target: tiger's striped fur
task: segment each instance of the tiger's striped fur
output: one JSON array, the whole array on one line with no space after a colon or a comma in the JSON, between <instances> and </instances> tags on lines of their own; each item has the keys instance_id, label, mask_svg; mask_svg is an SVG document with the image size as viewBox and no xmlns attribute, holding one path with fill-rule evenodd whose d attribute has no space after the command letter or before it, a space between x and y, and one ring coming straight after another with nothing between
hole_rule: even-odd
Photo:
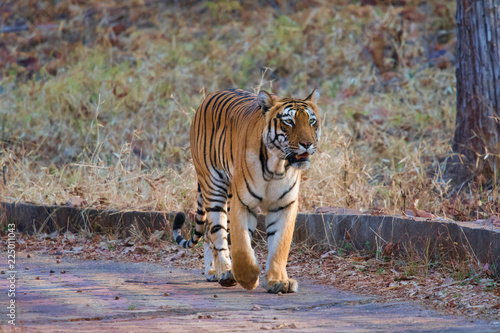
<instances>
[{"instance_id":1,"label":"tiger's striped fur","mask_svg":"<svg viewBox=\"0 0 500 333\"><path fill-rule=\"evenodd\" d=\"M178 244L184 247L193 247L203 235L206 223L205 250L205 271L209 280L218 280L222 286L231 286L237 283L247 289L253 289L258 285L260 268L251 245L251 239L256 227L258 210L265 213L269 253L266 265L265 286L268 292L296 292L298 285L296 281L287 277L286 266L297 212L299 187L302 170L310 166L309 156L316 152L320 131L320 122L316 101L320 95L315 89L306 99L280 98L263 91L257 95L238 89L221 91L208 95L195 114L191 127L190 140L193 161L198 179L198 203L195 232L188 242L179 233L186 217L180 212L174 222L174 236ZM229 199L231 199L231 254L228 244Z\"/></svg>"}]
</instances>

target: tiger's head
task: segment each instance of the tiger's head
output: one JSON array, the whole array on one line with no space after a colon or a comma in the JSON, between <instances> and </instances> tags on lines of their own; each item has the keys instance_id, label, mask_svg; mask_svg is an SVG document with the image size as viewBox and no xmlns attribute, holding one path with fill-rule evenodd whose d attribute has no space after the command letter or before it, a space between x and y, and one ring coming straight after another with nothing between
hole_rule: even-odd
<instances>
[{"instance_id":1,"label":"tiger's head","mask_svg":"<svg viewBox=\"0 0 500 333\"><path fill-rule=\"evenodd\" d=\"M305 99L288 98L278 99L275 95L274 97L265 91L260 91L258 95L258 102L263 113L264 113L267 125L263 133L263 139L268 149L272 151L277 152L280 158L287 160L292 167L299 169L307 169L310 165L309 156L316 152L320 133L320 121L316 102L319 98L319 92L315 90Z\"/></svg>"}]
</instances>

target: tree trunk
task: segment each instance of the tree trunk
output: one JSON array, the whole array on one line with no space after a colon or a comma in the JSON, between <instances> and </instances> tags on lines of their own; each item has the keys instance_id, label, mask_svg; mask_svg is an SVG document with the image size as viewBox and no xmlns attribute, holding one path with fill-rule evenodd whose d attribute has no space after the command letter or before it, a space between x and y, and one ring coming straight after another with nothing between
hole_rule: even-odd
<instances>
[{"instance_id":1,"label":"tree trunk","mask_svg":"<svg viewBox=\"0 0 500 333\"><path fill-rule=\"evenodd\" d=\"M473 179L481 182L490 181L495 176L498 167L500 148L499 144L500 124L500 27L499 4L498 0L457 0L457 48L456 52L457 60L456 76L457 80L457 112L455 132L452 144L453 154L451 160L446 169L447 176L457 185Z\"/></svg>"}]
</instances>

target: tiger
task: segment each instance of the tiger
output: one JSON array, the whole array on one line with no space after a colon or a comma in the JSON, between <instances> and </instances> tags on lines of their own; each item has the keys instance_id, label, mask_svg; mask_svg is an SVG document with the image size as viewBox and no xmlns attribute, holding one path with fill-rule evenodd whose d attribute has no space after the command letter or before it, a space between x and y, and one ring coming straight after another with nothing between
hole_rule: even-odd
<instances>
[{"instance_id":1,"label":"tiger","mask_svg":"<svg viewBox=\"0 0 500 333\"><path fill-rule=\"evenodd\" d=\"M298 291L298 282L288 277L286 269L298 207L298 197L302 171L310 166L310 156L316 152L321 131L318 105L319 93L315 88L307 98L281 98L264 90L256 94L239 89L229 89L209 94L196 111L190 129L190 147L197 180L197 207L194 232L190 240L184 239L180 232L186 218L184 213L177 213L173 225L173 235L176 243L185 248L193 248L204 235L205 275L209 281L218 281L221 286L228 287L238 284L249 291L259 286L260 267L251 244L252 237L256 229L258 213L266 214L265 223L268 245L268 251L263 286L270 293L293 293ZM229 219L231 224L230 240L231 248L228 243L228 229Z\"/></svg>"}]
</instances>

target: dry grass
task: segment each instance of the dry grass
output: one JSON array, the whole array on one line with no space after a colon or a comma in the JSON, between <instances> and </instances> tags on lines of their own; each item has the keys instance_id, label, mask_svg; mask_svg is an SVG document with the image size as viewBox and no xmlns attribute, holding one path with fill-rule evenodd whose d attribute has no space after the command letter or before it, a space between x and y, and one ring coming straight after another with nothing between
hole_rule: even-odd
<instances>
[{"instance_id":1,"label":"dry grass","mask_svg":"<svg viewBox=\"0 0 500 333\"><path fill-rule=\"evenodd\" d=\"M298 1L295 9L283 5L281 9L228 0L219 2L194 2L184 7L153 2L143 5L133 2L124 6L113 3L78 6L62 0L50 18L65 17L55 31L44 29L45 39L31 43L29 35L41 29L3 35L10 52L17 57L38 57L41 68L35 71L17 62L7 64L1 74L0 112L2 148L0 159L5 181L0 190L1 200L64 204L73 196L83 197L89 205L119 209L185 210L194 208L195 179L188 144L190 120L206 93L220 89L238 87L251 90L261 86L282 96L305 96L316 86L322 91L320 105L324 127L320 153L313 157L312 167L304 177L300 210L310 212L321 206L340 206L362 209L377 207L399 212L403 205L402 193L406 193L409 201L418 198L422 209L441 216L449 216L449 190L439 177L439 161L446 155L453 132L456 95L453 55L454 22L449 13L454 13L454 0L416 7L366 6L356 4ZM27 15L33 22L46 23L34 11ZM125 31L112 30L117 24L124 24ZM62 54L59 58L46 55L55 52Z\"/></svg>"}]
</instances>

